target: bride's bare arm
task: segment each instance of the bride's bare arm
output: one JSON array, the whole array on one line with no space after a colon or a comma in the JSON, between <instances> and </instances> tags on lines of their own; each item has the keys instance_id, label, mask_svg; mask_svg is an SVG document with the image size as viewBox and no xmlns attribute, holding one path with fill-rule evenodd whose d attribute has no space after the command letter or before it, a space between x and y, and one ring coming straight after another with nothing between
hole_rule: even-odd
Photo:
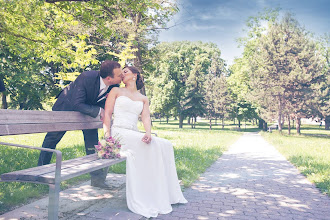
<instances>
[{"instance_id":1,"label":"bride's bare arm","mask_svg":"<svg viewBox=\"0 0 330 220\"><path fill-rule=\"evenodd\" d=\"M142 141L146 143L150 143L151 139L151 122L150 113L149 102L147 98L145 98L144 103L143 109L141 115L142 122L144 126L146 133L143 138Z\"/></svg>"},{"instance_id":2,"label":"bride's bare arm","mask_svg":"<svg viewBox=\"0 0 330 220\"><path fill-rule=\"evenodd\" d=\"M105 107L105 114L103 122L104 136L104 137L108 137L111 136L111 130L110 132L111 125L112 113L113 113L115 101L118 95L119 89L120 88L112 88L106 100Z\"/></svg>"}]
</instances>

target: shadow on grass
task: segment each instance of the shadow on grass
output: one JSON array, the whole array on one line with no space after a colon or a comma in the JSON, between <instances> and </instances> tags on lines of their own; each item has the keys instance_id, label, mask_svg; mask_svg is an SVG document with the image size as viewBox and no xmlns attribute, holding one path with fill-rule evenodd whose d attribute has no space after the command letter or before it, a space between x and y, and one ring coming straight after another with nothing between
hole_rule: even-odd
<instances>
[{"instance_id":1,"label":"shadow on grass","mask_svg":"<svg viewBox=\"0 0 330 220\"><path fill-rule=\"evenodd\" d=\"M209 124L208 123L200 122L196 123L196 127L195 128L191 128L191 125L187 124L183 124L183 128L179 128L179 123L175 122L168 122L170 123L155 124L154 122L153 126L155 129L160 130L169 130L173 131L178 130L187 130L196 131L201 130L220 131L228 131L247 132L258 132L262 129L255 127L248 126L250 127L245 128L244 124L241 128L236 127L236 125L225 125L223 129L221 126L221 124L216 125L212 125L212 129L209 128Z\"/></svg>"},{"instance_id":2,"label":"shadow on grass","mask_svg":"<svg viewBox=\"0 0 330 220\"><path fill-rule=\"evenodd\" d=\"M305 129L301 129L301 133L300 135L295 132L295 130L290 132L292 133L289 135L287 130L288 129L284 127L281 133L277 130L271 132L276 132L284 136L289 137L305 137L322 138L330 138L330 134L314 133L303 133L309 130L321 131L319 130L321 129L311 129L307 128Z\"/></svg>"},{"instance_id":3,"label":"shadow on grass","mask_svg":"<svg viewBox=\"0 0 330 220\"><path fill-rule=\"evenodd\" d=\"M324 134L317 134L309 133L305 133L300 135L305 136L317 137L322 138L328 138L326 137L330 138L330 135Z\"/></svg>"}]
</instances>

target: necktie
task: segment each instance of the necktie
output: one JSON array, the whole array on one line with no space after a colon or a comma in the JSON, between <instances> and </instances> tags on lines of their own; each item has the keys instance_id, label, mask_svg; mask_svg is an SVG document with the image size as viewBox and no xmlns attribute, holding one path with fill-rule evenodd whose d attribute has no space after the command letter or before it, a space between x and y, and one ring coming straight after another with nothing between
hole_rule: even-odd
<instances>
[{"instance_id":1,"label":"necktie","mask_svg":"<svg viewBox=\"0 0 330 220\"><path fill-rule=\"evenodd\" d=\"M106 86L104 89L100 89L100 91L98 97L102 96L106 91Z\"/></svg>"}]
</instances>

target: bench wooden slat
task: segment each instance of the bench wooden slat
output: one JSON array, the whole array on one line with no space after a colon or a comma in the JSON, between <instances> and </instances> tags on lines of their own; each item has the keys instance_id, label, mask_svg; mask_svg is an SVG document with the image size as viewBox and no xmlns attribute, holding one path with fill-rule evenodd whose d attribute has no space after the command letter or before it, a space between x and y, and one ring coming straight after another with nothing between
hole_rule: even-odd
<instances>
[{"instance_id":1,"label":"bench wooden slat","mask_svg":"<svg viewBox=\"0 0 330 220\"><path fill-rule=\"evenodd\" d=\"M87 115L78 112L64 111L47 111L25 110L14 110L0 109L0 136L7 135L38 133L57 131L77 130L90 129L102 128L102 123L99 118L100 117L93 118Z\"/></svg>"},{"instance_id":2,"label":"bench wooden slat","mask_svg":"<svg viewBox=\"0 0 330 220\"><path fill-rule=\"evenodd\" d=\"M50 164L46 165L30 168L23 170L24 172L20 170L4 174L0 176L2 180L17 180L34 182L38 182L38 177L41 176L46 175L50 173L54 173L55 171L55 164ZM94 160L98 159L93 155L88 155L83 157L82 157L64 161L62 161L62 165L61 170L65 169L69 169L73 166L77 166L86 162L96 161ZM42 183L52 183L46 180L42 180Z\"/></svg>"},{"instance_id":3,"label":"bench wooden slat","mask_svg":"<svg viewBox=\"0 0 330 220\"><path fill-rule=\"evenodd\" d=\"M102 128L102 123L103 122L100 121L96 122L88 122L68 123L64 123L32 124L17 124L1 125L0 123L0 136L7 135L27 134L34 133L40 133L58 131L80 130L87 129L91 129Z\"/></svg>"},{"instance_id":4,"label":"bench wooden slat","mask_svg":"<svg viewBox=\"0 0 330 220\"><path fill-rule=\"evenodd\" d=\"M84 163L93 161L97 159L94 155L95 154L90 154L92 155L89 155L81 157L68 160L62 162L61 170L66 169L76 166L77 166ZM25 169L24 172L25 175L43 175L52 172L54 172L55 166L54 168L54 164L50 164L46 165L35 167ZM22 173L21 170L16 171L11 172L9 173L13 175L17 174L21 174Z\"/></svg>"},{"instance_id":5,"label":"bench wooden slat","mask_svg":"<svg viewBox=\"0 0 330 220\"><path fill-rule=\"evenodd\" d=\"M73 160L63 161L62 166L61 177L61 181L62 181L76 177L86 173L89 173L98 169L118 163L123 161L127 158L113 159L99 159L96 154L92 154L87 156L74 159ZM34 182L38 182L46 184L53 184L55 181L55 164L50 164L48 165L31 168L25 170L8 173L3 174L0 176L2 181L15 181ZM72 166L72 162L77 162L76 165ZM46 168L43 171L42 168Z\"/></svg>"},{"instance_id":6,"label":"bench wooden slat","mask_svg":"<svg viewBox=\"0 0 330 220\"><path fill-rule=\"evenodd\" d=\"M44 123L77 122L85 121L86 122L100 121L98 117L94 118L77 112L67 111L47 111L25 110L8 110L0 109L0 124L34 124L37 120L40 124Z\"/></svg>"},{"instance_id":7,"label":"bench wooden slat","mask_svg":"<svg viewBox=\"0 0 330 220\"><path fill-rule=\"evenodd\" d=\"M126 158L124 156L123 158L115 159L99 159L95 160L92 162L82 164L78 166L74 167L74 169L71 168L69 169L62 170L61 178L61 182L62 181L76 177L83 174L98 170L101 168L107 167L118 163L126 160ZM52 176L52 178L55 178L55 172Z\"/></svg>"}]
</instances>

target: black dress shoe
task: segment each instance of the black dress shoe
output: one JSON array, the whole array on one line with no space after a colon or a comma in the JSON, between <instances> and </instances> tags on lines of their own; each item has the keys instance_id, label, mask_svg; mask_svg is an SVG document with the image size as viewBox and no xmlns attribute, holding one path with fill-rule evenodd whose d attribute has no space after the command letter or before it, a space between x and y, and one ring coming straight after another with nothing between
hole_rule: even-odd
<instances>
[{"instance_id":1,"label":"black dress shoe","mask_svg":"<svg viewBox=\"0 0 330 220\"><path fill-rule=\"evenodd\" d=\"M99 181L97 182L92 181L91 184L91 186L96 187L103 189L107 189L108 190L112 189L112 187L104 182Z\"/></svg>"}]
</instances>

